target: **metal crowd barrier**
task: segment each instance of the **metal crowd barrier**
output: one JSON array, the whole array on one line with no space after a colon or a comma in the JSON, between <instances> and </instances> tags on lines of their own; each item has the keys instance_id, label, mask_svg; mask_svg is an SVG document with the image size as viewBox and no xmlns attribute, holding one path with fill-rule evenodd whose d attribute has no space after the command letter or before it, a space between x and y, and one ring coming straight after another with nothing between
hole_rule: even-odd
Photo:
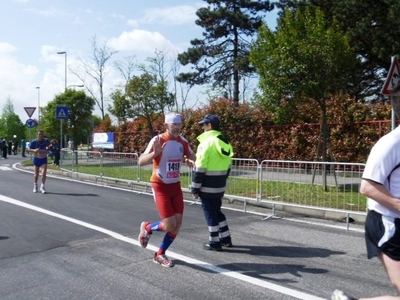
<instances>
[{"instance_id":1,"label":"metal crowd barrier","mask_svg":"<svg viewBox=\"0 0 400 300\"><path fill-rule=\"evenodd\" d=\"M233 158L231 171L227 186L225 196L232 201L238 199L246 204L248 201L270 205L274 217L277 207L296 207L309 208L317 210L339 211L354 214L366 215L366 198L358 192L361 176L365 165L356 163L264 160L260 163L254 159ZM143 183L148 187L152 166L138 167L138 153L130 153L87 151L74 151L62 149L60 165L63 170L80 174L91 174L103 182L124 181L130 186L134 183ZM190 191L192 170L182 163L181 174L182 189Z\"/></svg>"},{"instance_id":2,"label":"metal crowd barrier","mask_svg":"<svg viewBox=\"0 0 400 300\"><path fill-rule=\"evenodd\" d=\"M91 151L80 151L64 150L64 148L61 152L60 167L64 170L72 172L88 174L89 175L93 175L99 178L108 178L113 179L118 178L122 180L137 181L137 182L141 181L141 169L138 165L138 154L134 153L107 152Z\"/></svg>"},{"instance_id":3,"label":"metal crowd barrier","mask_svg":"<svg viewBox=\"0 0 400 300\"><path fill-rule=\"evenodd\" d=\"M365 165L353 163L323 162L291 161L283 161L263 160L260 165L260 196L258 200L316 207L351 211L366 212L366 199L358 192L362 174Z\"/></svg>"}]
</instances>

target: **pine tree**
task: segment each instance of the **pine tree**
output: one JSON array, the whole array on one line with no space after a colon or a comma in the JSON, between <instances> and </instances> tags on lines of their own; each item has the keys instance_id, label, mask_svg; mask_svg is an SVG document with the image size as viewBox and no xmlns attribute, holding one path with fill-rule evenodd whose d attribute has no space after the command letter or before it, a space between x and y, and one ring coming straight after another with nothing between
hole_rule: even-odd
<instances>
[{"instance_id":1,"label":"pine tree","mask_svg":"<svg viewBox=\"0 0 400 300\"><path fill-rule=\"evenodd\" d=\"M204 28L203 39L195 39L190 42L192 46L185 52L178 55L179 62L184 65L191 64L194 72L180 73L178 77L178 81L187 83L192 86L212 83L214 88L219 88L228 92L231 84L233 84L233 99L237 105L239 101L239 85L241 78L253 74L254 70L249 63L249 50L251 38L262 24L263 12L267 12L273 10L273 5L268 1L230 0L205 0L209 6L200 8L197 12L198 19L196 20L196 24Z\"/></svg>"}]
</instances>

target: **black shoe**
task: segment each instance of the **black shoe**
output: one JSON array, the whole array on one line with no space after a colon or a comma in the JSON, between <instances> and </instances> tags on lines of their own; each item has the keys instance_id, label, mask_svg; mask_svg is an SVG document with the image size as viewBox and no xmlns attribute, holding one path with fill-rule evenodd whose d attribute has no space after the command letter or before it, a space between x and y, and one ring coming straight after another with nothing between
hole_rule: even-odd
<instances>
[{"instance_id":1,"label":"black shoe","mask_svg":"<svg viewBox=\"0 0 400 300\"><path fill-rule=\"evenodd\" d=\"M221 245L224 247L230 248L234 246L233 245L232 242L221 242Z\"/></svg>"},{"instance_id":2,"label":"black shoe","mask_svg":"<svg viewBox=\"0 0 400 300\"><path fill-rule=\"evenodd\" d=\"M214 244L207 243L203 244L203 249L207 250L222 251L222 248L220 244Z\"/></svg>"}]
</instances>

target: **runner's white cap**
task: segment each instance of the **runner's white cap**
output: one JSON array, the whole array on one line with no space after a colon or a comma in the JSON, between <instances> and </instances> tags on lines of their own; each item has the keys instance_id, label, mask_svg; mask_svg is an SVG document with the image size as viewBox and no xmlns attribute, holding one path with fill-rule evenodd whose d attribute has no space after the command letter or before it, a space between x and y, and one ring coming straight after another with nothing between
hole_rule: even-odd
<instances>
[{"instance_id":1,"label":"runner's white cap","mask_svg":"<svg viewBox=\"0 0 400 300\"><path fill-rule=\"evenodd\" d=\"M178 123L182 123L181 115L176 113L167 113L169 114L165 115L165 123L167 124Z\"/></svg>"}]
</instances>

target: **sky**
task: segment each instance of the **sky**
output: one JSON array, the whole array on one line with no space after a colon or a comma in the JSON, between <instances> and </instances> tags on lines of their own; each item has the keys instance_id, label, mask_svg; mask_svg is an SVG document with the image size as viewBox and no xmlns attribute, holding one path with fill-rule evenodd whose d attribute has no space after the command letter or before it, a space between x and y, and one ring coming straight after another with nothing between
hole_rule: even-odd
<instances>
[{"instance_id":1,"label":"sky","mask_svg":"<svg viewBox=\"0 0 400 300\"><path fill-rule=\"evenodd\" d=\"M2 7L0 14L0 115L6 102L11 99L15 112L24 124L29 118L25 107L37 107L31 118L38 119L38 106L43 107L57 95L64 92L66 81L69 88L81 89L82 82L71 70L83 75L82 62L93 64L91 39L95 38L100 47L104 42L110 50L116 52L108 64L104 87L106 106L110 103L109 96L123 80L121 73L114 67L113 60L123 61L127 57L135 57L135 61L144 63L146 58L154 57L157 49L172 58L188 49L192 39L202 37L202 28L195 24L197 9L206 5L206 1L196 0L71 0L66 1L32 0L1 0ZM197 88L188 99L193 103L204 102L208 96ZM265 20L270 27L275 26L276 12L269 12ZM100 111L97 107L94 114L101 116ZM57 54L57 52L66 52L66 54ZM89 81L84 84L90 85Z\"/></svg>"}]
</instances>

